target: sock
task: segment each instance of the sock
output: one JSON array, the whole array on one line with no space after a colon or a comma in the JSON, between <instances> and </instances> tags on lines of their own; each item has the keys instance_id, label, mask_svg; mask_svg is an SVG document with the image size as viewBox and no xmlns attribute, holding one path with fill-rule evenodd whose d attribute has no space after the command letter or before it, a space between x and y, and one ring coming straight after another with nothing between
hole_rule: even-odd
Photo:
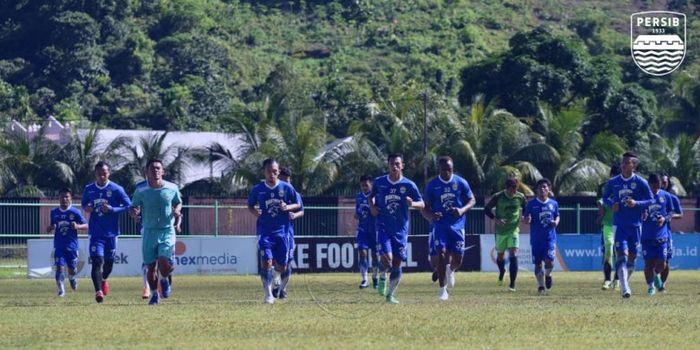
<instances>
[{"instance_id":1,"label":"sock","mask_svg":"<svg viewBox=\"0 0 700 350\"><path fill-rule=\"evenodd\" d=\"M76 274L71 274L69 271L68 278L70 281L74 281L76 278Z\"/></svg>"},{"instance_id":2,"label":"sock","mask_svg":"<svg viewBox=\"0 0 700 350\"><path fill-rule=\"evenodd\" d=\"M144 264L142 268L143 270L143 282L144 288L147 287L149 287L150 289L148 282L148 267L145 265Z\"/></svg>"},{"instance_id":3,"label":"sock","mask_svg":"<svg viewBox=\"0 0 700 350\"><path fill-rule=\"evenodd\" d=\"M509 258L509 271L510 283L510 287L513 288L515 287L515 281L517 277L518 267L518 261L517 257L513 256L512 256L510 257Z\"/></svg>"},{"instance_id":4,"label":"sock","mask_svg":"<svg viewBox=\"0 0 700 350\"><path fill-rule=\"evenodd\" d=\"M362 281L366 281L367 280L368 268L368 262L366 258L364 258L359 261L360 272L361 274Z\"/></svg>"},{"instance_id":5,"label":"sock","mask_svg":"<svg viewBox=\"0 0 700 350\"><path fill-rule=\"evenodd\" d=\"M538 287L543 288L544 288L545 283L544 280L544 273L541 266L537 265L536 267L535 265L535 271L534 271L538 285Z\"/></svg>"},{"instance_id":6,"label":"sock","mask_svg":"<svg viewBox=\"0 0 700 350\"><path fill-rule=\"evenodd\" d=\"M634 261L630 261L628 260L626 264L627 270L628 271L627 276L628 281L630 279L632 274L635 270L635 265Z\"/></svg>"},{"instance_id":7,"label":"sock","mask_svg":"<svg viewBox=\"0 0 700 350\"><path fill-rule=\"evenodd\" d=\"M109 276L111 273L113 269L114 261L112 260L105 260L104 263L103 267L102 276L103 280L106 280Z\"/></svg>"},{"instance_id":8,"label":"sock","mask_svg":"<svg viewBox=\"0 0 700 350\"><path fill-rule=\"evenodd\" d=\"M545 276L550 277L552 272L553 268L545 268Z\"/></svg>"},{"instance_id":9,"label":"sock","mask_svg":"<svg viewBox=\"0 0 700 350\"><path fill-rule=\"evenodd\" d=\"M611 280L612 266L607 261L606 263L605 261L603 270L604 274L604 279L605 281L609 281Z\"/></svg>"},{"instance_id":10,"label":"sock","mask_svg":"<svg viewBox=\"0 0 700 350\"><path fill-rule=\"evenodd\" d=\"M503 280L503 279L505 272L505 260L498 261L497 259L497 264L499 271L499 280Z\"/></svg>"},{"instance_id":11,"label":"sock","mask_svg":"<svg viewBox=\"0 0 700 350\"><path fill-rule=\"evenodd\" d=\"M628 262L627 256L619 256L616 262L616 267L617 273L620 278L621 290L623 293L628 290L627 266L627 262Z\"/></svg>"},{"instance_id":12,"label":"sock","mask_svg":"<svg viewBox=\"0 0 700 350\"><path fill-rule=\"evenodd\" d=\"M289 281L292 272L292 268L291 265L288 265L286 270L285 271L281 273L281 281L279 289L281 291L286 291L286 287Z\"/></svg>"},{"instance_id":13,"label":"sock","mask_svg":"<svg viewBox=\"0 0 700 350\"><path fill-rule=\"evenodd\" d=\"M389 272L390 267L384 264L383 260L380 264L379 270L380 272L380 279L385 280L386 280L387 274L388 270Z\"/></svg>"},{"instance_id":14,"label":"sock","mask_svg":"<svg viewBox=\"0 0 700 350\"><path fill-rule=\"evenodd\" d=\"M273 268L271 267L268 269L263 269L261 272L261 279L266 299L272 296L272 294Z\"/></svg>"},{"instance_id":15,"label":"sock","mask_svg":"<svg viewBox=\"0 0 700 350\"><path fill-rule=\"evenodd\" d=\"M402 273L402 269L401 267L395 268L397 267L392 267L390 277L390 281L389 288L386 295L388 296L393 294L395 290L398 286L399 285Z\"/></svg>"},{"instance_id":16,"label":"sock","mask_svg":"<svg viewBox=\"0 0 700 350\"><path fill-rule=\"evenodd\" d=\"M65 275L63 271L56 271L55 276L56 284L58 288L62 288L60 287L63 285L65 277Z\"/></svg>"},{"instance_id":17,"label":"sock","mask_svg":"<svg viewBox=\"0 0 700 350\"><path fill-rule=\"evenodd\" d=\"M376 279L379 271L378 259L372 259L372 278L375 279Z\"/></svg>"},{"instance_id":18,"label":"sock","mask_svg":"<svg viewBox=\"0 0 700 350\"><path fill-rule=\"evenodd\" d=\"M101 257L95 257L91 258L92 262L91 276L94 288L96 292L101 290L102 280L102 261Z\"/></svg>"},{"instance_id":19,"label":"sock","mask_svg":"<svg viewBox=\"0 0 700 350\"><path fill-rule=\"evenodd\" d=\"M273 269L272 273L274 285L279 285L280 281L280 275L282 274L275 269Z\"/></svg>"}]
</instances>

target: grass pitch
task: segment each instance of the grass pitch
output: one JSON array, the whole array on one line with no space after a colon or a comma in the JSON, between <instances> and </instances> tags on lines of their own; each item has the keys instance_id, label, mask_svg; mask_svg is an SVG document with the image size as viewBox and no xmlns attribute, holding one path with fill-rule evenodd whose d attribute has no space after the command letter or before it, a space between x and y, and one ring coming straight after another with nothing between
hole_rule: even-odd
<instances>
[{"instance_id":1,"label":"grass pitch","mask_svg":"<svg viewBox=\"0 0 700 350\"><path fill-rule=\"evenodd\" d=\"M255 276L175 276L172 297L154 308L140 298L140 278L110 278L111 293L101 305L95 304L90 279L81 279L78 293L68 292L65 298L56 297L54 280L0 279L0 348L200 348L205 349L256 348L424 348L431 347L468 349L491 348L565 348L660 348L677 349L696 348L700 342L700 271L672 271L667 292L648 298L642 272L633 274L633 297L623 301L618 291L601 291L600 286L601 273L554 273L554 288L545 296L537 296L533 274L520 272L517 292L511 293L496 285L496 273L457 273L457 285L451 290L449 302L440 302L437 298L437 285L430 282L429 273L405 274L396 295L401 305L389 305L372 289L358 290L358 274L293 275L289 287L289 299L270 305L263 305L259 278Z\"/></svg>"}]
</instances>

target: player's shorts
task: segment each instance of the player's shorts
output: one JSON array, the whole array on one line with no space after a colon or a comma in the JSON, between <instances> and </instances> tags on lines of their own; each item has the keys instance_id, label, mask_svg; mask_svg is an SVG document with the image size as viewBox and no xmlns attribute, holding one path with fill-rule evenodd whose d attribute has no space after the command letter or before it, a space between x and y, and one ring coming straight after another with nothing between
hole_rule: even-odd
<instances>
[{"instance_id":1,"label":"player's shorts","mask_svg":"<svg viewBox=\"0 0 700 350\"><path fill-rule=\"evenodd\" d=\"M165 228L163 229L144 229L142 240L142 245L143 263L147 265L155 263L160 256L167 259L171 259L173 255L176 241L176 234L174 228Z\"/></svg>"},{"instance_id":2,"label":"player's shorts","mask_svg":"<svg viewBox=\"0 0 700 350\"><path fill-rule=\"evenodd\" d=\"M429 257L433 257L437 255L438 253L438 247L435 245L438 243L435 239L435 229L432 225L429 232L428 241L428 253Z\"/></svg>"},{"instance_id":3,"label":"player's shorts","mask_svg":"<svg viewBox=\"0 0 700 350\"><path fill-rule=\"evenodd\" d=\"M356 236L357 244L357 248L360 250L375 249L377 245L377 236L376 231L372 231L358 230Z\"/></svg>"},{"instance_id":4,"label":"player's shorts","mask_svg":"<svg viewBox=\"0 0 700 350\"><path fill-rule=\"evenodd\" d=\"M632 253L636 254L638 245L639 245L641 232L641 226L618 226L614 225L613 228L615 240L615 249L618 251L626 251L633 250Z\"/></svg>"},{"instance_id":5,"label":"player's shorts","mask_svg":"<svg viewBox=\"0 0 700 350\"><path fill-rule=\"evenodd\" d=\"M668 244L667 254L666 261L671 260L671 259L673 256L673 244L672 235L669 231L669 236L667 244Z\"/></svg>"},{"instance_id":6,"label":"player's shorts","mask_svg":"<svg viewBox=\"0 0 700 350\"><path fill-rule=\"evenodd\" d=\"M434 245L437 251L444 249L449 253L461 255L465 254L464 253L465 243L464 230L455 230L450 227L443 227L435 226L435 232Z\"/></svg>"},{"instance_id":7,"label":"player's shorts","mask_svg":"<svg viewBox=\"0 0 700 350\"><path fill-rule=\"evenodd\" d=\"M380 229L377 236L377 243L380 248L381 254L387 254L391 253L395 257L399 257L403 261L407 261L406 245L407 245L407 233L387 233L382 229Z\"/></svg>"},{"instance_id":8,"label":"player's shorts","mask_svg":"<svg viewBox=\"0 0 700 350\"><path fill-rule=\"evenodd\" d=\"M287 264L289 255L289 237L286 233L285 235L262 235L259 237L258 246L262 261L273 260L278 264L285 265Z\"/></svg>"},{"instance_id":9,"label":"player's shorts","mask_svg":"<svg viewBox=\"0 0 700 350\"><path fill-rule=\"evenodd\" d=\"M644 260L666 260L668 253L668 242L664 240L665 241L652 241L646 240L642 242L642 253Z\"/></svg>"},{"instance_id":10,"label":"player's shorts","mask_svg":"<svg viewBox=\"0 0 700 350\"><path fill-rule=\"evenodd\" d=\"M613 265L613 259L614 253L613 251L614 241L613 226L603 225L602 230L601 239L601 243L603 247L604 259L603 257L604 262L608 262L611 265Z\"/></svg>"},{"instance_id":11,"label":"player's shorts","mask_svg":"<svg viewBox=\"0 0 700 350\"><path fill-rule=\"evenodd\" d=\"M77 265L78 259L78 250L72 250L59 248L54 250L54 256L55 266L59 267L66 266L71 270L75 270Z\"/></svg>"},{"instance_id":12,"label":"player's shorts","mask_svg":"<svg viewBox=\"0 0 700 350\"><path fill-rule=\"evenodd\" d=\"M543 242L545 243L532 245L531 249L532 251L532 258L533 264L538 265L546 260L553 261L555 260L556 250L556 242Z\"/></svg>"},{"instance_id":13,"label":"player's shorts","mask_svg":"<svg viewBox=\"0 0 700 350\"><path fill-rule=\"evenodd\" d=\"M109 261L113 261L116 255L117 243L118 240L117 237L96 237L90 236L89 243L89 251L90 257L104 257L104 260Z\"/></svg>"},{"instance_id":14,"label":"player's shorts","mask_svg":"<svg viewBox=\"0 0 700 350\"><path fill-rule=\"evenodd\" d=\"M519 248L519 236L516 232L516 234L495 234L495 248L498 253L502 253L509 249L515 248Z\"/></svg>"}]
</instances>

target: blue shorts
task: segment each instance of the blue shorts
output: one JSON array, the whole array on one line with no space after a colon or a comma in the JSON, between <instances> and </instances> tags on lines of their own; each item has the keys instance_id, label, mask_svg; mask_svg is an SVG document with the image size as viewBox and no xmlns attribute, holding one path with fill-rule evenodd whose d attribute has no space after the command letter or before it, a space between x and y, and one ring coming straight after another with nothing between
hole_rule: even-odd
<instances>
[{"instance_id":1,"label":"blue shorts","mask_svg":"<svg viewBox=\"0 0 700 350\"><path fill-rule=\"evenodd\" d=\"M628 251L633 248L633 252L636 256L638 246L640 241L641 230L641 226L613 226L615 247L616 251Z\"/></svg>"},{"instance_id":2,"label":"blue shorts","mask_svg":"<svg viewBox=\"0 0 700 350\"><path fill-rule=\"evenodd\" d=\"M431 226L428 239L428 254L431 258L432 257L436 256L438 253L438 247L435 245L439 243L435 240L435 228Z\"/></svg>"},{"instance_id":3,"label":"blue shorts","mask_svg":"<svg viewBox=\"0 0 700 350\"><path fill-rule=\"evenodd\" d=\"M545 243L531 245L532 254L532 258L533 264L538 265L542 262L546 260L554 261L556 253L556 242L543 242Z\"/></svg>"},{"instance_id":4,"label":"blue shorts","mask_svg":"<svg viewBox=\"0 0 700 350\"><path fill-rule=\"evenodd\" d=\"M380 229L377 236L377 242L378 246L382 254L387 254L391 253L393 257L397 257L401 259L401 261L407 261L407 254L406 250L407 240L407 233L395 233L391 234L387 233L382 229Z\"/></svg>"},{"instance_id":5,"label":"blue shorts","mask_svg":"<svg viewBox=\"0 0 700 350\"><path fill-rule=\"evenodd\" d=\"M54 250L54 256L55 266L61 267L67 265L68 269L75 270L77 265L78 259L78 250L72 250L59 248Z\"/></svg>"},{"instance_id":6,"label":"blue shorts","mask_svg":"<svg viewBox=\"0 0 700 350\"><path fill-rule=\"evenodd\" d=\"M90 257L104 257L105 261L113 261L115 257L116 253L117 243L117 237L105 238L107 237L96 237L90 236L89 247Z\"/></svg>"},{"instance_id":7,"label":"blue shorts","mask_svg":"<svg viewBox=\"0 0 700 350\"><path fill-rule=\"evenodd\" d=\"M358 230L356 235L357 245L358 250L366 250L370 249L375 250L377 246L377 236L376 231L369 232L364 230Z\"/></svg>"},{"instance_id":8,"label":"blue shorts","mask_svg":"<svg viewBox=\"0 0 700 350\"><path fill-rule=\"evenodd\" d=\"M442 228L444 227L435 226L434 241L433 245L438 252L444 249L450 254L464 255L465 245L464 230L455 230L450 227Z\"/></svg>"},{"instance_id":9,"label":"blue shorts","mask_svg":"<svg viewBox=\"0 0 700 350\"><path fill-rule=\"evenodd\" d=\"M263 261L270 260L274 260L277 264L286 265L288 261L289 253L289 237L286 233L285 235L263 235L259 237L258 246Z\"/></svg>"},{"instance_id":10,"label":"blue shorts","mask_svg":"<svg viewBox=\"0 0 700 350\"><path fill-rule=\"evenodd\" d=\"M668 254L668 242L646 241L642 241L642 253L644 260L662 260L666 261Z\"/></svg>"}]
</instances>

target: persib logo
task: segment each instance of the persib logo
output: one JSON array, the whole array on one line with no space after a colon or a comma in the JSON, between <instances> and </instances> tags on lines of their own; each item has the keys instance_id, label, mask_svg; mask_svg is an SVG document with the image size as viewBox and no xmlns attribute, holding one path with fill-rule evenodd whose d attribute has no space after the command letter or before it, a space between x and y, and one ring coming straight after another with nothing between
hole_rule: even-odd
<instances>
[{"instance_id":1,"label":"persib logo","mask_svg":"<svg viewBox=\"0 0 700 350\"><path fill-rule=\"evenodd\" d=\"M663 76L676 70L683 61L686 51L686 16L682 13L663 11L649 11L631 14L630 22L631 53L635 63L645 73L656 76Z\"/></svg>"}]
</instances>

